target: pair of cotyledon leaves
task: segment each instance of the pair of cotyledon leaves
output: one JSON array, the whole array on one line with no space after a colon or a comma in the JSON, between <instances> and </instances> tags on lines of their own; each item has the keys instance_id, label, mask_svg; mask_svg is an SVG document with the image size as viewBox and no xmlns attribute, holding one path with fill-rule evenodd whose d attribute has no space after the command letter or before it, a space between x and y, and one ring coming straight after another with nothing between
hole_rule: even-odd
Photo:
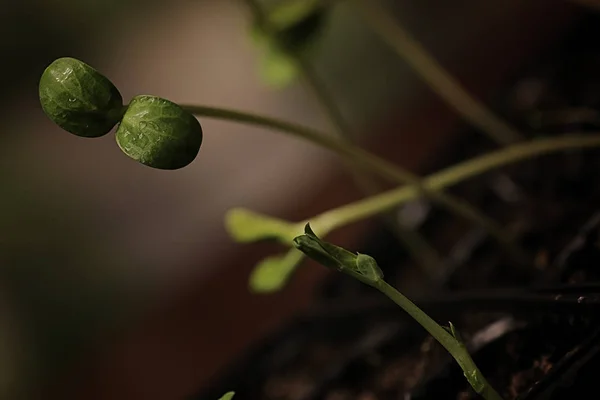
<instances>
[{"instance_id":1,"label":"pair of cotyledon leaves","mask_svg":"<svg viewBox=\"0 0 600 400\"><path fill-rule=\"evenodd\" d=\"M191 163L198 154L202 141L203 133L199 122L194 116L176 104L156 96L142 95L134 97L125 107L121 94L111 81L87 64L74 58L65 57L56 60L45 69L40 80L39 95L42 107L47 116L63 129L78 136L93 138L103 136L109 132L118 124L116 135L117 144L124 153L133 159L145 165L160 169L179 169Z\"/></svg>"},{"instance_id":2,"label":"pair of cotyledon leaves","mask_svg":"<svg viewBox=\"0 0 600 400\"><path fill-rule=\"evenodd\" d=\"M65 57L56 60L45 69L40 80L39 90L40 102L45 113L58 125L67 131L79 136L91 138L103 136L117 125L116 140L120 148L126 155L143 164L160 169L179 169L189 164L197 157L202 141L202 129L196 118L176 104L165 99L147 95L135 96L126 107L120 93L111 81L87 64L74 58ZM255 24L252 36L257 44L267 50L263 60L263 74L272 85L279 86L287 84L297 76L297 66L290 55L308 48L323 26L324 9L317 0L292 0L284 3L268 12L269 32Z\"/></svg>"}]
</instances>

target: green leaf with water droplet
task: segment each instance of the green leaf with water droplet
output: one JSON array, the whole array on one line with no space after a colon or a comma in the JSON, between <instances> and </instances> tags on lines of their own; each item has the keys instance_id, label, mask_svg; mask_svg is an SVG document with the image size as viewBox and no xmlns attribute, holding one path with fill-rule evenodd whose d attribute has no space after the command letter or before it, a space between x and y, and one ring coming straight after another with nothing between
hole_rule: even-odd
<instances>
[{"instance_id":1,"label":"green leaf with water droplet","mask_svg":"<svg viewBox=\"0 0 600 400\"><path fill-rule=\"evenodd\" d=\"M106 135L118 122L122 116L124 109L121 95L115 86L104 76L90 66L77 59L66 57L57 59L47 67L40 78L39 87L39 96L42 109L49 118L63 129L78 136L94 138Z\"/></svg>"},{"instance_id":2,"label":"green leaf with water droplet","mask_svg":"<svg viewBox=\"0 0 600 400\"><path fill-rule=\"evenodd\" d=\"M173 170L187 166L196 158L202 142L203 134L200 124L194 116L173 102L155 96L141 95L133 98L126 111L116 133L116 140L121 150L131 158L145 165L159 169Z\"/></svg>"}]
</instances>

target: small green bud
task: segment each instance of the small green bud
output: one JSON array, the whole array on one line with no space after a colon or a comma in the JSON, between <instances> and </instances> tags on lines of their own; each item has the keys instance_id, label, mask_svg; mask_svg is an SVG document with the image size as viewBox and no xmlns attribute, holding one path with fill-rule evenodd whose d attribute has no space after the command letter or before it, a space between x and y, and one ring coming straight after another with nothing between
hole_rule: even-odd
<instances>
[{"instance_id":1,"label":"small green bud","mask_svg":"<svg viewBox=\"0 0 600 400\"><path fill-rule=\"evenodd\" d=\"M105 135L114 127L121 118L124 108L121 95L115 86L105 77L93 68L79 60L71 58L60 58L51 63L42 74L39 85L39 95L42 108L46 115L54 122L66 131L79 136L93 138Z\"/></svg>"},{"instance_id":2,"label":"small green bud","mask_svg":"<svg viewBox=\"0 0 600 400\"><path fill-rule=\"evenodd\" d=\"M356 266L355 271L361 276L365 278L370 282L376 282L383 279L383 273L374 258L368 255L359 253L356 258Z\"/></svg>"},{"instance_id":3,"label":"small green bud","mask_svg":"<svg viewBox=\"0 0 600 400\"><path fill-rule=\"evenodd\" d=\"M453 323L449 321L449 325L447 327L445 326L442 327L449 333L458 341L460 345L464 346L464 342L459 332L456 328Z\"/></svg>"},{"instance_id":4,"label":"small green bud","mask_svg":"<svg viewBox=\"0 0 600 400\"><path fill-rule=\"evenodd\" d=\"M343 248L324 241L318 238L308 223L305 227L305 234L297 237L294 240L295 247L309 257L327 267L347 274L366 284L373 286L383 279L383 274L376 262L374 258L363 254L355 254Z\"/></svg>"},{"instance_id":5,"label":"small green bud","mask_svg":"<svg viewBox=\"0 0 600 400\"><path fill-rule=\"evenodd\" d=\"M131 158L145 165L159 169L172 170L184 167L191 163L196 157L199 151L203 137L201 125L195 117L175 103L158 97L146 95L141 95L133 98L128 107L116 132L116 141L123 152Z\"/></svg>"}]
</instances>

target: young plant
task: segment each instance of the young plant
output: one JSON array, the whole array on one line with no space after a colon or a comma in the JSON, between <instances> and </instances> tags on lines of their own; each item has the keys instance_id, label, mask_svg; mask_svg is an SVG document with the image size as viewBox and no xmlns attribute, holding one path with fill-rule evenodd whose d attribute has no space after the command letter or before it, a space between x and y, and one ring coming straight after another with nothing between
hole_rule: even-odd
<instances>
[{"instance_id":1,"label":"young plant","mask_svg":"<svg viewBox=\"0 0 600 400\"><path fill-rule=\"evenodd\" d=\"M575 149L588 149L600 147L600 134L569 134L549 139L538 139L504 148L460 163L424 178L422 185L430 191L439 191L481 174L516 162L551 153ZM419 188L411 185L405 185L392 190L327 211L309 219L314 230L323 236L343 226L368 218L417 198L420 194ZM233 238L243 243L269 239L274 239L286 245L291 245L293 232L300 232L308 220L296 222L282 220L241 208L236 208L229 212L226 219L227 228ZM250 278L250 286L254 291L266 293L282 289L304 257L293 247L287 253L269 257L257 265Z\"/></svg>"},{"instance_id":2,"label":"young plant","mask_svg":"<svg viewBox=\"0 0 600 400\"><path fill-rule=\"evenodd\" d=\"M79 136L94 137L105 135L117 124L116 139L119 148L131 158L145 165L161 169L179 169L191 163L198 154L202 141L202 128L192 114L222 118L261 125L285 131L303 137L340 154L351 168L363 168L400 184L407 183L413 185L422 195L483 228L499 241L518 262L527 263L528 258L513 242L511 237L493 221L465 202L440 191L428 191L419 177L342 140L331 139L326 135L306 128L267 118L233 111L197 106L180 106L165 99L146 95L134 97L128 105L123 105L120 93L110 81L87 64L71 58L62 58L52 63L45 71L40 81L40 99L44 110L51 119L66 130ZM318 34L322 31L328 8L322 1L291 0L265 13L255 0L246 0L253 12L255 37L263 38L258 42L266 43L270 51L282 54L301 71L323 107L331 117L339 136L346 139L352 136L347 123L305 58L305 54L313 47ZM281 288L286 278L302 258L300 254L289 254L283 258L270 258L256 269L251 278L251 287L260 292L267 292ZM430 270L441 262L434 249L416 233L397 227L396 232L414 257ZM239 226L237 219L245 214L233 209L228 217L228 226ZM378 189L366 184L373 181L368 177L357 175L359 184L372 193ZM278 263L283 264L282 273L274 275ZM234 236L245 238L247 234L239 235L233 232ZM273 279L278 275L284 279Z\"/></svg>"},{"instance_id":3,"label":"young plant","mask_svg":"<svg viewBox=\"0 0 600 400\"><path fill-rule=\"evenodd\" d=\"M66 131L82 137L94 138L106 135L117 123L116 140L119 148L129 157L143 164L154 168L171 170L185 167L194 160L198 153L202 142L203 134L200 124L194 116L176 104L164 99L154 96L143 95L134 97L128 105L124 106L119 91L110 81L92 67L77 59L65 57L56 60L45 69L40 80L39 95L42 107L47 116Z\"/></svg>"},{"instance_id":4,"label":"young plant","mask_svg":"<svg viewBox=\"0 0 600 400\"><path fill-rule=\"evenodd\" d=\"M89 138L104 136L118 123L116 139L120 149L133 159L147 166L163 169L178 169L190 164L199 152L203 134L200 124L193 115L256 125L297 136L335 152L343 158L363 169L390 179L410 184L326 212L311 219L316 231L323 235L343 226L387 211L425 194L430 194L435 199L461 215L475 219L478 213L441 190L471 177L513 162L556 151L600 146L599 135L571 135L550 139L540 139L516 145L464 162L420 180L373 154L351 144L306 127L268 117L231 110L202 106L179 105L154 96L136 96L129 105L123 105L119 92L109 80L87 64L72 58L61 58L52 63L43 73L39 87L41 105L48 117L64 129L76 135ZM249 242L266 239L275 239L292 248L287 254L269 257L257 266L250 277L250 287L256 292L272 292L282 288L304 256L292 247L292 240L301 230L306 221L295 223L261 215L239 207L229 211L226 217L226 226L233 238L241 242ZM511 239L495 229L495 222L484 216L483 226L510 245Z\"/></svg>"},{"instance_id":5,"label":"young plant","mask_svg":"<svg viewBox=\"0 0 600 400\"><path fill-rule=\"evenodd\" d=\"M333 131L338 137L351 143L354 137L354 133L334 98L313 67L307 54L314 49L324 29L332 7L321 0L290 0L271 7L263 7L255 0L245 0L252 14L253 24L252 37L261 39L256 41L260 45L267 48L267 53L263 59L263 72L268 71L267 80L276 86L282 86L300 77L334 127ZM432 277L439 274L436 270L442 266L443 262L437 251L415 230L404 228L393 211L383 215L383 220L414 259ZM382 190L370 175L358 169L355 162L345 162L346 166L352 173L357 186L367 195L372 195ZM264 66L271 67L267 70Z\"/></svg>"},{"instance_id":6,"label":"young plant","mask_svg":"<svg viewBox=\"0 0 600 400\"><path fill-rule=\"evenodd\" d=\"M511 237L494 221L463 201L443 192L448 187L489 170L532 157L557 151L600 146L600 135L566 135L561 137L524 142L464 162L424 178L415 175L348 142L306 127L268 117L231 110L195 105L180 105L155 96L139 95L125 105L117 88L104 76L87 64L72 58L61 58L49 65L40 78L39 92L41 105L48 117L65 130L81 137L93 138L105 135L117 126L115 137L119 148L129 157L149 167L171 170L186 167L196 158L202 145L203 131L196 117L214 118L255 125L297 136L335 152L350 165L402 185L395 189L325 212L310 219L315 231L323 235L348 224L384 213L409 201L423 196L482 227L500 242L519 260L526 259ZM226 227L233 238L242 243L272 238L291 248L286 254L268 257L251 273L250 286L256 292L271 292L281 289L306 254L327 266L346 273L384 293L416 319L448 350L460 365L473 388L487 399L501 399L481 374L466 350L451 323L447 330L436 323L385 281L374 259L365 255L357 255L322 241L314 234L307 221L291 222L260 214L241 208L229 210L226 219ZM347 138L349 128L327 93L318 82L304 57L322 30L327 8L318 0L292 0L284 10L273 13L262 13L256 1L246 0L255 13L255 37L268 54L278 54L275 60L285 60L291 72L280 83L303 73L330 115L340 137ZM423 68L426 79L440 88L450 102L477 126L506 143L519 139L513 131L454 86L451 79L419 47L411 46L410 37L402 37L416 62L415 68ZM397 36L389 18L378 26ZM234 393L227 393L222 400L230 400ZM455 97L448 96L454 91Z\"/></svg>"},{"instance_id":7,"label":"young plant","mask_svg":"<svg viewBox=\"0 0 600 400\"><path fill-rule=\"evenodd\" d=\"M473 360L454 325L450 322L448 327L442 327L400 292L386 282L382 272L374 258L364 254L355 254L343 248L321 240L311 229L308 222L305 227L305 233L295 238L294 243L295 247L312 259L329 268L346 274L378 290L398 305L414 319L445 348L456 361L463 371L465 377L473 389L486 400L503 400L497 392L487 381Z\"/></svg>"}]
</instances>

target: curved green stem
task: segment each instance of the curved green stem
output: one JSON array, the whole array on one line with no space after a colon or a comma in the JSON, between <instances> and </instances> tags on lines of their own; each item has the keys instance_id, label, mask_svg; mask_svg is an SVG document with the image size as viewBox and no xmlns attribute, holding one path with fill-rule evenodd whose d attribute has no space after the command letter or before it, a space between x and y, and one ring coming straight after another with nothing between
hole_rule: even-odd
<instances>
[{"instance_id":1,"label":"curved green stem","mask_svg":"<svg viewBox=\"0 0 600 400\"><path fill-rule=\"evenodd\" d=\"M238 234L244 241L275 238L282 244L290 246L296 237L309 222L315 232L324 236L336 229L360 220L371 217L418 197L420 193L415 186L405 186L331 210L304 221L294 222L281 221L268 216L254 213L250 211L238 210L229 222L229 229ZM496 168L545 154L572 149L580 149L600 147L600 134L570 135L549 139L541 139L513 146L479 157L469 160L426 177L423 182L429 190L440 190ZM255 286L264 293L280 290L289 279L300 262L301 258L292 247L287 256L268 260L267 268L257 276L268 275L266 286L259 281ZM260 264L256 269L262 269Z\"/></svg>"},{"instance_id":2,"label":"curved green stem","mask_svg":"<svg viewBox=\"0 0 600 400\"><path fill-rule=\"evenodd\" d=\"M391 210L384 215L383 221L388 225L392 232L411 256L425 271L429 276L433 278L440 274L438 270L444 263L437 250L420 234L415 230L405 228L397 219L395 213ZM325 83L321 82L318 75L308 60L301 54L293 55L300 67L307 85L317 99L335 127L339 137L353 143L352 130L342 112L326 88ZM375 181L365 174L360 174L360 171L355 171L354 176L357 185L369 196L381 191ZM354 165L349 163L348 167L353 171Z\"/></svg>"},{"instance_id":3,"label":"curved green stem","mask_svg":"<svg viewBox=\"0 0 600 400\"><path fill-rule=\"evenodd\" d=\"M537 139L523 144L513 145L491 153L463 162L426 177L423 181L423 185L430 191L438 191L493 169L533 157L554 152L572 149L600 147L600 134L573 134L549 139ZM328 211L310 219L311 224L317 232L329 232L340 227L372 216L413 199L419 196L419 192L415 186L405 186ZM309 221L302 221L297 226L302 226Z\"/></svg>"},{"instance_id":4,"label":"curved green stem","mask_svg":"<svg viewBox=\"0 0 600 400\"><path fill-rule=\"evenodd\" d=\"M385 10L377 0L354 0L356 4L371 27L386 43L394 49L433 90L466 120L486 134L493 140L502 145L511 144L524 139L518 131L503 121L468 93L455 78L450 75L393 17L393 14Z\"/></svg>"},{"instance_id":5,"label":"curved green stem","mask_svg":"<svg viewBox=\"0 0 600 400\"><path fill-rule=\"evenodd\" d=\"M336 129L337 134L343 139L352 142L352 130L345 117L323 82L321 82L318 75L309 61L302 52L292 52L291 57L298 65L301 71L307 87L312 91L315 98L322 107ZM396 219L394 214L391 210L383 216L384 222L388 224L392 231L410 254L430 275L435 276L437 270L442 263L442 259L435 248L429 244L427 240L416 231L404 228ZM376 182L367 175L356 169L354 162L348 162L347 166L352 173L357 186L363 190L367 195L372 195L380 191ZM256 23L261 24L265 31L273 32L267 17L259 3L255 0L243 0L249 8ZM314 7L320 6L318 2L313 2Z\"/></svg>"},{"instance_id":6,"label":"curved green stem","mask_svg":"<svg viewBox=\"0 0 600 400\"><path fill-rule=\"evenodd\" d=\"M527 263L528 257L514 244L512 240L495 221L482 214L467 203L459 199L437 190L430 190L419 177L406 170L397 167L393 164L369 152L344 141L333 138L314 129L268 117L232 110L196 105L182 105L183 108L198 116L209 117L260 126L288 133L307 140L330 150L354 162L361 168L375 172L395 182L411 184L410 188L418 193L413 198L424 195L455 213L483 228L499 241L508 251L512 255L522 263Z\"/></svg>"},{"instance_id":7,"label":"curved green stem","mask_svg":"<svg viewBox=\"0 0 600 400\"><path fill-rule=\"evenodd\" d=\"M304 234L296 237L293 241L296 248L307 256L328 268L348 275L355 279L380 291L400 307L416 321L447 350L460 366L466 378L476 392L480 394L487 400L501 400L500 396L487 381L474 362L454 325L450 323L448 328L442 327L410 300L384 280L383 272L373 257L365 254L356 254L344 248L320 239L307 223L304 230Z\"/></svg>"},{"instance_id":8,"label":"curved green stem","mask_svg":"<svg viewBox=\"0 0 600 400\"><path fill-rule=\"evenodd\" d=\"M373 286L380 291L399 306L421 325L424 329L446 349L459 365L463 371L466 378L476 392L480 394L485 400L502 400L502 398L487 381L484 376L476 365L464 344L436 322L410 300L396 289L383 280L379 280Z\"/></svg>"}]
</instances>

